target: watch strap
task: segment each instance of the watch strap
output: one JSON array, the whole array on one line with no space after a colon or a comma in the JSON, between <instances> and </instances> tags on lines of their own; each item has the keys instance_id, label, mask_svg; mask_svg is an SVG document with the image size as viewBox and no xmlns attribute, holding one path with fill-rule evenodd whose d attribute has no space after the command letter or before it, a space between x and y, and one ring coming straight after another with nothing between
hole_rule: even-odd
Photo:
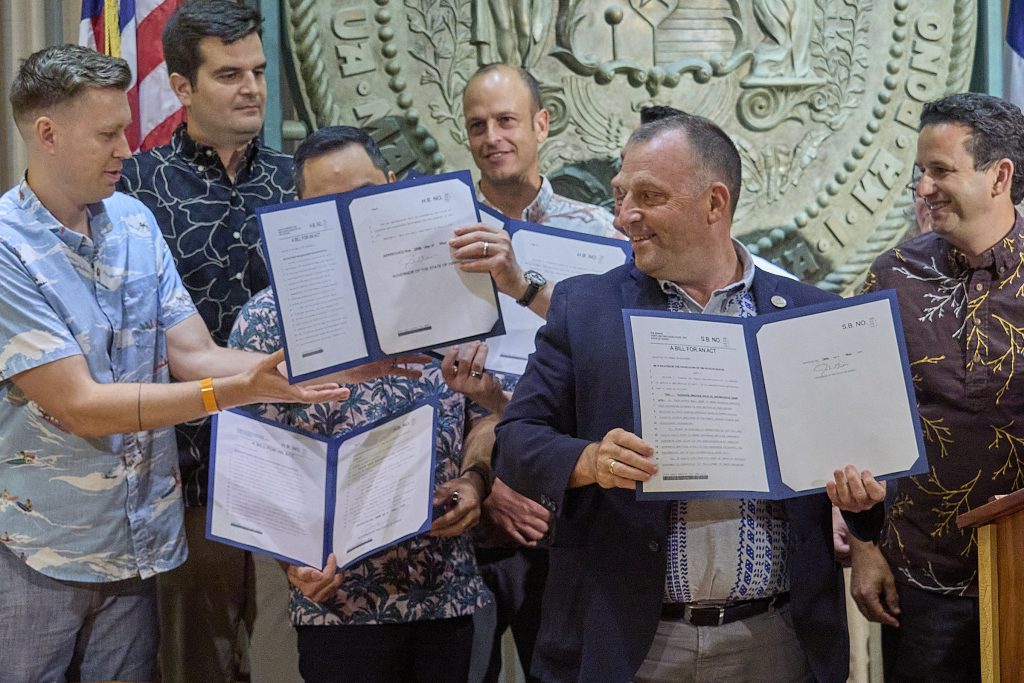
<instances>
[{"instance_id":1,"label":"watch strap","mask_svg":"<svg viewBox=\"0 0 1024 683\"><path fill-rule=\"evenodd\" d=\"M529 305L542 287L532 282L529 282L526 290L522 297L516 300L516 303L525 307Z\"/></svg>"}]
</instances>

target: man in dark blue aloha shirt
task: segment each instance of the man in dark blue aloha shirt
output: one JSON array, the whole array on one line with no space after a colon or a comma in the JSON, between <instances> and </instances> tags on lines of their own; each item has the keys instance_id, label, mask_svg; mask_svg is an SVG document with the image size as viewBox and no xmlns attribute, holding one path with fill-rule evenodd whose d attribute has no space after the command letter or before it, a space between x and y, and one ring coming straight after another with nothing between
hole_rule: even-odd
<instances>
[{"instance_id":1,"label":"man in dark blue aloha shirt","mask_svg":"<svg viewBox=\"0 0 1024 683\"><path fill-rule=\"evenodd\" d=\"M262 18L257 11L227 0L188 2L173 15L164 29L163 48L173 90L187 110L187 123L176 129L168 145L143 152L125 161L119 189L139 199L153 212L175 259L177 269L215 341L224 345L240 308L254 294L270 284L261 253L255 209L294 198L291 158L261 144L260 137L266 103L265 58L260 37ZM210 435L208 419L179 426L176 433L186 510L185 525L190 551L185 566L160 578L162 630L161 670L168 683L235 681L243 666L244 650L238 642L250 641L252 681L297 682L294 637L286 619L286 604L266 602L262 596L280 596L282 578L275 564L235 548L207 541L204 536Z\"/></svg>"}]
</instances>

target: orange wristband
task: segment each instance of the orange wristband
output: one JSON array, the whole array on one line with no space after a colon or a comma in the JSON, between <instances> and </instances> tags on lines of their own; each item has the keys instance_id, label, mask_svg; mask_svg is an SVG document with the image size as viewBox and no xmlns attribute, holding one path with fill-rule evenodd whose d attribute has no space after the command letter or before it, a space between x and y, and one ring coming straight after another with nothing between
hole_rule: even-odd
<instances>
[{"instance_id":1,"label":"orange wristband","mask_svg":"<svg viewBox=\"0 0 1024 683\"><path fill-rule=\"evenodd\" d=\"M201 395L205 409L210 415L221 411L216 399L212 378L208 378L200 380Z\"/></svg>"}]
</instances>

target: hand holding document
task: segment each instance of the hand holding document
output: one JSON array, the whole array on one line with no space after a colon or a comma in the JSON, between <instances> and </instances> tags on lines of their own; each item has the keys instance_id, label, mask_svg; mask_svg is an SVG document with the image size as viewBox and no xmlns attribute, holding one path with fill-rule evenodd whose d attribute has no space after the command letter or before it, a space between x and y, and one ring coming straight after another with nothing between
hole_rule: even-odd
<instances>
[{"instance_id":1,"label":"hand holding document","mask_svg":"<svg viewBox=\"0 0 1024 683\"><path fill-rule=\"evenodd\" d=\"M327 565L332 552L340 569L431 527L436 405L422 402L405 412L332 439L307 434L235 411L225 411L214 417L214 445L211 452L208 538L318 569Z\"/></svg>"},{"instance_id":2,"label":"hand holding document","mask_svg":"<svg viewBox=\"0 0 1024 683\"><path fill-rule=\"evenodd\" d=\"M856 466L848 465L844 468L834 470L834 481L826 482L826 491L831 501L839 510L849 512L861 512L867 510L884 501L886 494L886 481L877 481L868 470L858 472Z\"/></svg>"},{"instance_id":3,"label":"hand holding document","mask_svg":"<svg viewBox=\"0 0 1024 683\"><path fill-rule=\"evenodd\" d=\"M637 433L653 446L659 473L640 488L639 497L735 496L781 498L822 490L838 468L852 462L880 477L923 472L927 467L895 298L890 291L786 312L744 319L624 310L630 356Z\"/></svg>"},{"instance_id":4,"label":"hand holding document","mask_svg":"<svg viewBox=\"0 0 1024 683\"><path fill-rule=\"evenodd\" d=\"M534 270L541 273L552 285L566 278L583 274L601 274L624 264L632 254L629 241L597 236L517 221L507 220L505 226L509 233L516 258L523 270ZM522 376L529 356L533 351L536 332L544 323L543 319L528 308L518 305L513 297L499 293L499 302L505 327L505 334L488 339L489 352L486 369ZM502 219L482 207L481 212L485 223L492 224Z\"/></svg>"},{"instance_id":5,"label":"hand holding document","mask_svg":"<svg viewBox=\"0 0 1024 683\"><path fill-rule=\"evenodd\" d=\"M295 382L381 358L503 332L494 285L486 274L462 273L450 259L447 242L454 227L477 221L479 216L469 174L465 171L361 189L348 193L268 207L258 211L268 264L276 297L290 377Z\"/></svg>"}]
</instances>

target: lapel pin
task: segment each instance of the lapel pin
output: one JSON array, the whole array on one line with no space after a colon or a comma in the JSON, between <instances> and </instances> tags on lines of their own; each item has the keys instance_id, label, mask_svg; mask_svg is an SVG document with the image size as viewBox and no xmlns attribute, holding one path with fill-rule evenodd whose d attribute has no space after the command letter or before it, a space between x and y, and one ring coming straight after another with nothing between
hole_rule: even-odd
<instances>
[{"instance_id":1,"label":"lapel pin","mask_svg":"<svg viewBox=\"0 0 1024 683\"><path fill-rule=\"evenodd\" d=\"M770 300L771 304L777 308L783 308L788 304L786 298L780 295L773 295Z\"/></svg>"}]
</instances>

